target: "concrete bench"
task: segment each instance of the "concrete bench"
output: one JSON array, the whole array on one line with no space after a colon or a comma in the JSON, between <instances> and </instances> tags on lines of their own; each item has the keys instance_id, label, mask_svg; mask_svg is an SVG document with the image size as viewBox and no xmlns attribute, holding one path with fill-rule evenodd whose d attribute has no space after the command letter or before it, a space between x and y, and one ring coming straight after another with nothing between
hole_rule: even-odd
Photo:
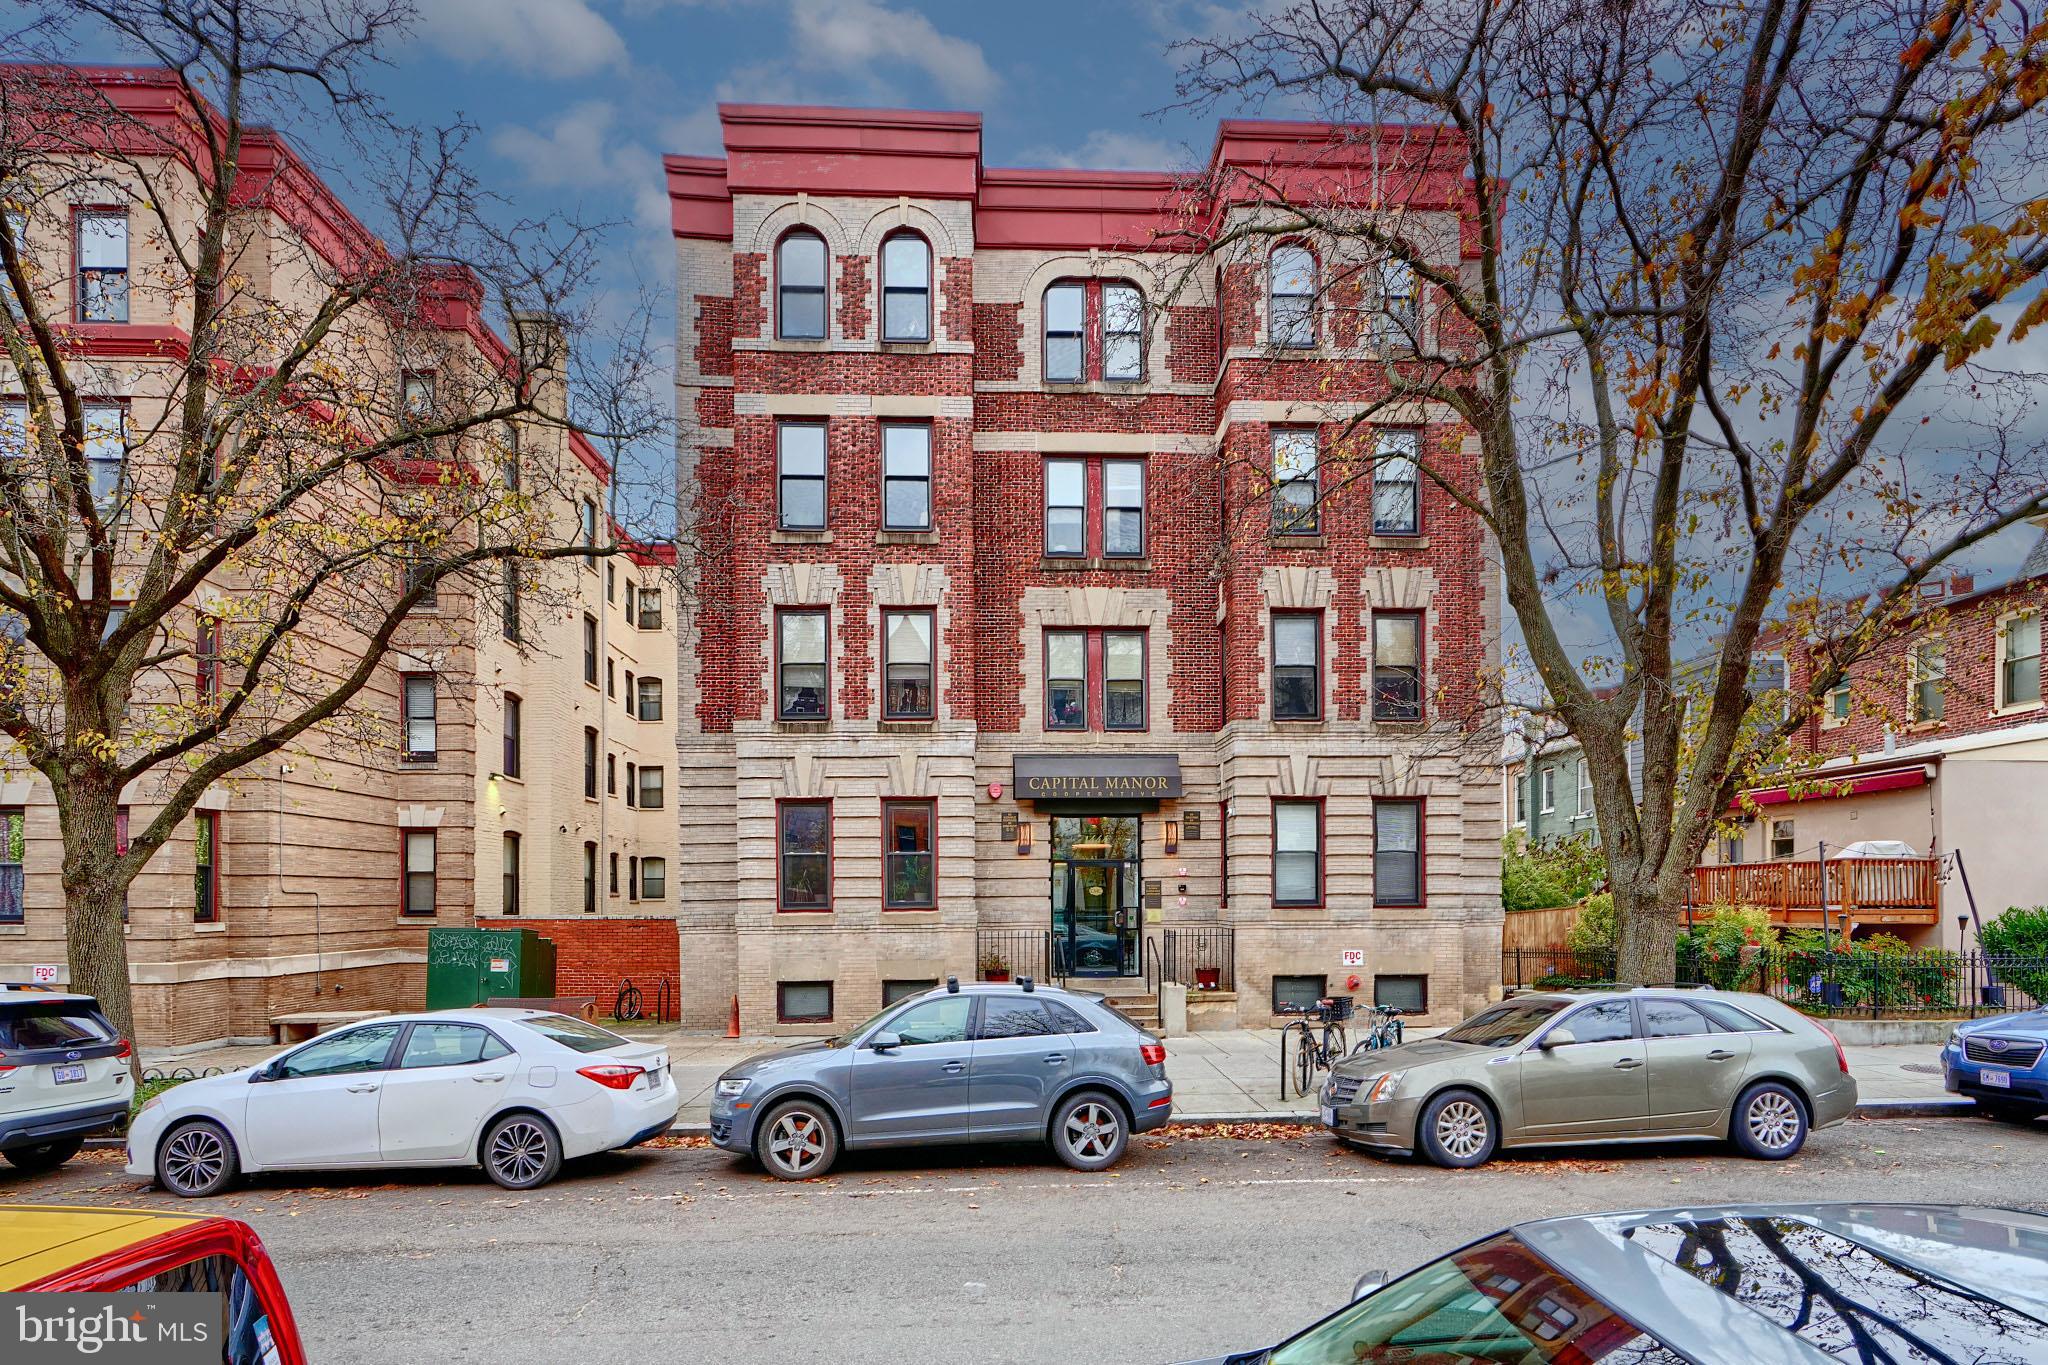
<instances>
[{"instance_id":1,"label":"concrete bench","mask_svg":"<svg viewBox=\"0 0 2048 1365\"><path fill-rule=\"evenodd\" d=\"M273 1044L302 1041L342 1026L390 1014L389 1010L363 1010L359 1011L311 1011L273 1016L268 1020Z\"/></svg>"},{"instance_id":2,"label":"concrete bench","mask_svg":"<svg viewBox=\"0 0 2048 1365\"><path fill-rule=\"evenodd\" d=\"M586 995L567 997L532 997L528 998L494 997L485 1001L488 1007L520 1008L548 1011L572 1016L588 1021L594 1021L596 1012L596 997Z\"/></svg>"}]
</instances>

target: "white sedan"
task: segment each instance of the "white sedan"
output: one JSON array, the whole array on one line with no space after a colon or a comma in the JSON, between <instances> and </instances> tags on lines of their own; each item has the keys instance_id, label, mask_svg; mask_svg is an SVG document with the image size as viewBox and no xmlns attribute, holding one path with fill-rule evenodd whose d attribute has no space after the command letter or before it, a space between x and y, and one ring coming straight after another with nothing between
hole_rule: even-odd
<instances>
[{"instance_id":1,"label":"white sedan","mask_svg":"<svg viewBox=\"0 0 2048 1365\"><path fill-rule=\"evenodd\" d=\"M286 1169L481 1165L505 1189L531 1189L553 1178L564 1160L637 1144L670 1128L680 1103L665 1047L634 1041L569 1016L529 1010L482 1008L382 1017L322 1035L249 1070L185 1082L147 1101L129 1126L126 1170L183 1197L221 1192L241 1173Z\"/></svg>"}]
</instances>

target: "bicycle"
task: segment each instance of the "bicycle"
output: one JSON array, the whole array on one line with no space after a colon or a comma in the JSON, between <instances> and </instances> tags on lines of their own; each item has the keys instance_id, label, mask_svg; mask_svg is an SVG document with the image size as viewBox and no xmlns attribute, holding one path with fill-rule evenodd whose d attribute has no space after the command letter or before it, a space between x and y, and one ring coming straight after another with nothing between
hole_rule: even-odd
<instances>
[{"instance_id":1,"label":"bicycle","mask_svg":"<svg viewBox=\"0 0 2048 1365\"><path fill-rule=\"evenodd\" d=\"M1297 1093L1305 1097L1309 1093L1315 1072L1328 1069L1348 1053L1348 1038L1343 1022L1352 1016L1352 999L1347 996L1320 998L1316 1004L1301 1011L1303 1017L1284 1026L1282 1040L1283 1074L1283 1100L1288 1036L1298 1032L1299 1038L1294 1047L1294 1068ZM1319 1034L1313 1026L1320 1023Z\"/></svg>"},{"instance_id":2,"label":"bicycle","mask_svg":"<svg viewBox=\"0 0 2048 1365\"><path fill-rule=\"evenodd\" d=\"M1351 1050L1351 1055L1402 1045L1404 1036L1403 1011L1399 1006L1374 1006L1368 1008L1364 1016L1368 1022L1364 1038Z\"/></svg>"}]
</instances>

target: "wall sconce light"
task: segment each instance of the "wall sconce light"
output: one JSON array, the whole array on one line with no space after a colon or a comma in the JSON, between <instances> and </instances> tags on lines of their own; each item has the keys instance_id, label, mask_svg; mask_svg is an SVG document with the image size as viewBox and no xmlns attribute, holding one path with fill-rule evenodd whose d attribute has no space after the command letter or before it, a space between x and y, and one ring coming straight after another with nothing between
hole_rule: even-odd
<instances>
[{"instance_id":1,"label":"wall sconce light","mask_svg":"<svg viewBox=\"0 0 2048 1365\"><path fill-rule=\"evenodd\" d=\"M1019 822L1017 829L1016 850L1019 856L1026 856L1032 853L1033 847L1032 825L1027 822Z\"/></svg>"},{"instance_id":2,"label":"wall sconce light","mask_svg":"<svg viewBox=\"0 0 2048 1365\"><path fill-rule=\"evenodd\" d=\"M1178 852L1180 840L1180 823L1175 820L1167 820L1164 827L1164 852L1171 854Z\"/></svg>"}]
</instances>

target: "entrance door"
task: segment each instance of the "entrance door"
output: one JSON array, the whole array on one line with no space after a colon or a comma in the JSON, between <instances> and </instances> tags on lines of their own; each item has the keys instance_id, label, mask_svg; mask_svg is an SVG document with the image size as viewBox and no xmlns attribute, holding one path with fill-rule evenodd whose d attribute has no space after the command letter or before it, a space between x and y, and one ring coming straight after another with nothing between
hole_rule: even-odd
<instances>
[{"instance_id":1,"label":"entrance door","mask_svg":"<svg viewBox=\"0 0 2048 1365\"><path fill-rule=\"evenodd\" d=\"M1057 816L1052 819L1051 895L1057 975L1106 978L1136 974L1141 911L1138 894L1140 833L1138 816Z\"/></svg>"}]
</instances>

